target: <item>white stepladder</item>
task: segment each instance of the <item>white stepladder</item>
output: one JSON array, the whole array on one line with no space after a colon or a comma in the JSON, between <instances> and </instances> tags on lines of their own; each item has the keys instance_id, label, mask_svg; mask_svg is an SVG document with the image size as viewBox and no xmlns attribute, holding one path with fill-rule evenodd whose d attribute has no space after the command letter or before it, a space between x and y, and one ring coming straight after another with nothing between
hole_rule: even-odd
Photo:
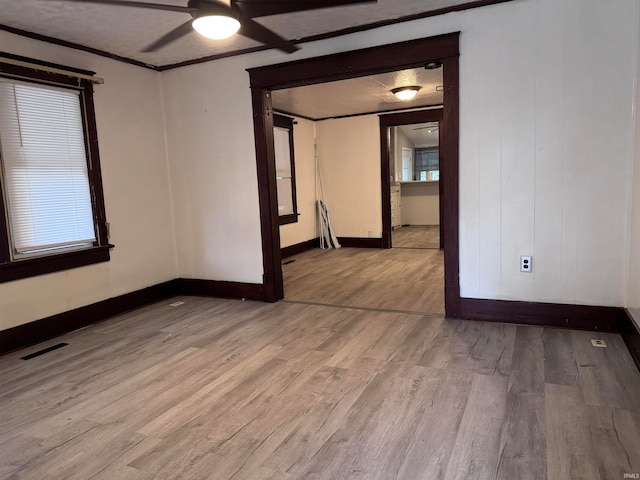
<instances>
[{"instance_id":1,"label":"white stepladder","mask_svg":"<svg viewBox=\"0 0 640 480\"><path fill-rule=\"evenodd\" d=\"M340 248L341 246L331 226L328 210L324 200L324 198L318 152L317 140L316 138L315 149L316 187L316 192L318 219L318 232L320 240L320 246L322 249L329 248Z\"/></svg>"}]
</instances>

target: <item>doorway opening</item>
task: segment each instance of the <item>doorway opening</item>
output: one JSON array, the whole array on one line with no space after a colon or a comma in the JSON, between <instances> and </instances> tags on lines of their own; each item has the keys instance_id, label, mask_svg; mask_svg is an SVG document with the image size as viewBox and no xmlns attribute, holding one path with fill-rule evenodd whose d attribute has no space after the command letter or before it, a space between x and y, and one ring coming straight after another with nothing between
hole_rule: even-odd
<instances>
[{"instance_id":1,"label":"doorway opening","mask_svg":"<svg viewBox=\"0 0 640 480\"><path fill-rule=\"evenodd\" d=\"M250 69L253 106L262 234L264 277L263 285L265 301L276 301L284 297L284 291L277 206L277 195L274 153L272 90L276 90L346 79L425 66L429 61L441 61L443 68L444 105L442 111L442 124L443 136L440 148L442 153L448 160L448 166L440 170L440 181L447 193L447 200L444 207L447 211L442 226L445 247L444 262L445 291L444 299L446 314L452 317L459 317L460 307L458 236L458 56L459 33L440 36L282 64ZM391 232L385 232L384 223L380 241L382 247L391 245ZM391 213L389 202L382 202L383 218ZM389 185L389 163L386 168L382 165L383 175Z\"/></svg>"},{"instance_id":2,"label":"doorway opening","mask_svg":"<svg viewBox=\"0 0 640 480\"><path fill-rule=\"evenodd\" d=\"M388 218L383 215L384 232L387 237L386 243L389 247L421 249L444 249L443 222L443 207L440 177L440 165L446 162L440 153L443 108L419 112L401 113L381 117L381 138L387 138L381 144L381 162L389 162L389 175L382 179L384 199L388 199L390 205ZM387 194L387 179L389 183L389 190Z\"/></svg>"}]
</instances>

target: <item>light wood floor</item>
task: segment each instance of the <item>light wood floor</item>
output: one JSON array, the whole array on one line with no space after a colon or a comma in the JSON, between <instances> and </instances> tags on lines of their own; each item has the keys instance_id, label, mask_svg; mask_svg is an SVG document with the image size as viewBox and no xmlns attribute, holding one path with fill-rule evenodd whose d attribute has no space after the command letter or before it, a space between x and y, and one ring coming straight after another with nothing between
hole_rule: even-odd
<instances>
[{"instance_id":1,"label":"light wood floor","mask_svg":"<svg viewBox=\"0 0 640 480\"><path fill-rule=\"evenodd\" d=\"M169 307L168 301L139 310L0 359L0 479L252 479L337 479L616 480L640 472L640 377L619 335L449 320L438 317L280 302L276 304L185 297L181 307ZM25 362L18 357L62 340L70 345ZM590 338L604 338L609 348L592 348Z\"/></svg>"},{"instance_id":2,"label":"light wood floor","mask_svg":"<svg viewBox=\"0 0 640 480\"><path fill-rule=\"evenodd\" d=\"M285 295L286 300L334 305L426 313L444 314L444 254L442 250L426 249L364 249L358 248L322 249L317 248L287 259L283 267Z\"/></svg>"},{"instance_id":3,"label":"light wood floor","mask_svg":"<svg viewBox=\"0 0 640 480\"><path fill-rule=\"evenodd\" d=\"M421 248L440 249L440 227L437 225L430 226L403 226L392 231L392 246L395 248Z\"/></svg>"}]
</instances>

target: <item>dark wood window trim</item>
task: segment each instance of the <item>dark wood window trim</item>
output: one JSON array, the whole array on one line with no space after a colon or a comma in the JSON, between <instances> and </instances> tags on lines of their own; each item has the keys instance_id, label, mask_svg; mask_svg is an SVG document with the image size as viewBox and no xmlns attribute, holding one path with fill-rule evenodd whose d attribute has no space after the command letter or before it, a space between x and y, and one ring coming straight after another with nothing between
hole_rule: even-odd
<instances>
[{"instance_id":1,"label":"dark wood window trim","mask_svg":"<svg viewBox=\"0 0 640 480\"><path fill-rule=\"evenodd\" d=\"M459 248L459 188L458 183L459 139L459 32L450 34L313 58L249 69L253 111L263 254L265 301L275 301L284 298L284 292L275 183L275 165L273 147L273 107L271 99L271 90L287 88L339 80L424 66L428 61L439 60L443 63L444 98L442 128L447 133L441 144L441 156L449 159L445 180L441 171L441 188L446 189L449 202L447 209L448 213L441 226L445 242L445 304L446 316L460 317Z\"/></svg>"},{"instance_id":2,"label":"dark wood window trim","mask_svg":"<svg viewBox=\"0 0 640 480\"><path fill-rule=\"evenodd\" d=\"M109 261L110 257L110 250L113 246L108 243L107 226L102 183L93 97L93 83L89 80L72 76L74 71L85 74L93 73L60 66L55 66L70 71L69 75L48 72L44 70L5 63L0 58L0 76L36 83L76 89L80 90L80 99L84 125L88 164L88 172L94 219L96 230L96 240L93 247L75 250L69 250L58 253L37 257L13 260L10 251L8 213L5 207L6 190L0 178L0 283L46 274L92 264ZM46 66L51 64L31 59L24 59L31 63Z\"/></svg>"},{"instance_id":3,"label":"dark wood window trim","mask_svg":"<svg viewBox=\"0 0 640 480\"><path fill-rule=\"evenodd\" d=\"M293 214L279 215L279 225L289 224L298 222L298 217L296 185L295 164L294 139L294 122L293 118L281 115L274 114L274 127L280 127L288 130L289 134L290 162L291 182L292 196Z\"/></svg>"}]
</instances>

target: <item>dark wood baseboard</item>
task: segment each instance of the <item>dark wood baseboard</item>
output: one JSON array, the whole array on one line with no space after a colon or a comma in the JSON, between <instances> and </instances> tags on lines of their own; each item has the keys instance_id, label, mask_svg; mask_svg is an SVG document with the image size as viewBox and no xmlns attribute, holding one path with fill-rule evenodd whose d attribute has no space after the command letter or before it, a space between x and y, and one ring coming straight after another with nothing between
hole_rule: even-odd
<instances>
[{"instance_id":1,"label":"dark wood baseboard","mask_svg":"<svg viewBox=\"0 0 640 480\"><path fill-rule=\"evenodd\" d=\"M256 284L236 282L180 278L179 283L180 287L179 294L185 295L240 299L247 299L265 301L265 290L263 284Z\"/></svg>"},{"instance_id":2,"label":"dark wood baseboard","mask_svg":"<svg viewBox=\"0 0 640 480\"><path fill-rule=\"evenodd\" d=\"M383 248L383 238L370 238L348 237L337 237L338 241L342 247L353 248Z\"/></svg>"},{"instance_id":3,"label":"dark wood baseboard","mask_svg":"<svg viewBox=\"0 0 640 480\"><path fill-rule=\"evenodd\" d=\"M209 280L187 279L179 278L92 304L4 330L0 331L0 355L5 353L36 344L78 329L107 319L126 312L179 295L186 295L259 300L265 301L263 285Z\"/></svg>"},{"instance_id":4,"label":"dark wood baseboard","mask_svg":"<svg viewBox=\"0 0 640 480\"><path fill-rule=\"evenodd\" d=\"M178 280L172 280L102 301L21 325L8 329L0 331L0 354L8 352L44 341L86 326L158 301L175 296L179 286Z\"/></svg>"},{"instance_id":5,"label":"dark wood baseboard","mask_svg":"<svg viewBox=\"0 0 640 480\"><path fill-rule=\"evenodd\" d=\"M477 320L532 325L611 332L624 334L631 333L635 330L634 324L623 307L611 307L545 303L465 298L461 298L460 311L460 318L470 320Z\"/></svg>"},{"instance_id":6,"label":"dark wood baseboard","mask_svg":"<svg viewBox=\"0 0 640 480\"><path fill-rule=\"evenodd\" d=\"M631 318L631 316L627 310L627 314L631 323L631 327L630 331L622 334L622 336L633 359L638 369L640 370L640 331L636 325Z\"/></svg>"},{"instance_id":7,"label":"dark wood baseboard","mask_svg":"<svg viewBox=\"0 0 640 480\"><path fill-rule=\"evenodd\" d=\"M290 257L318 247L320 246L320 239L316 237L312 239L289 246L281 248L281 257L282 259Z\"/></svg>"}]
</instances>

